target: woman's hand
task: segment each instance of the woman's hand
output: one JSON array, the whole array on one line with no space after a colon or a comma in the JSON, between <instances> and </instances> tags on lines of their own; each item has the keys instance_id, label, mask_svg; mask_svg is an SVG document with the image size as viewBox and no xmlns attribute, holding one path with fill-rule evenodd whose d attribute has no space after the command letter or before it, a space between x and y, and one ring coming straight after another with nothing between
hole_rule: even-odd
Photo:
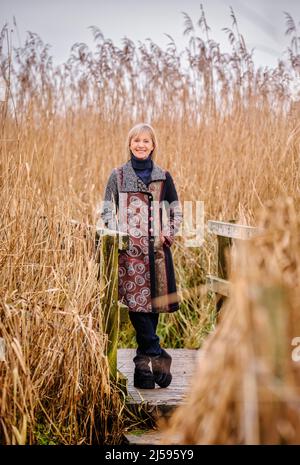
<instances>
[{"instance_id":1,"label":"woman's hand","mask_svg":"<svg viewBox=\"0 0 300 465\"><path fill-rule=\"evenodd\" d=\"M161 232L160 237L160 241L162 245L166 242L166 240L163 234Z\"/></svg>"},{"instance_id":2,"label":"woman's hand","mask_svg":"<svg viewBox=\"0 0 300 465\"><path fill-rule=\"evenodd\" d=\"M160 236L160 240L162 245L167 245L165 246L170 247L172 245L173 241L171 237L169 236L164 236L161 232Z\"/></svg>"}]
</instances>

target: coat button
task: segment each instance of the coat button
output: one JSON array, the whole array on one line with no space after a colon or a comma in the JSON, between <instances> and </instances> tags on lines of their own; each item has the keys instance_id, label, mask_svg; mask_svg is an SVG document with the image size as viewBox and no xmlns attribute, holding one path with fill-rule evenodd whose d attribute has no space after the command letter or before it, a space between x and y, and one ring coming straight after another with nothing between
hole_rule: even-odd
<instances>
[{"instance_id":1,"label":"coat button","mask_svg":"<svg viewBox=\"0 0 300 465\"><path fill-rule=\"evenodd\" d=\"M154 218L152 216L148 219L151 221L153 221Z\"/></svg>"},{"instance_id":2,"label":"coat button","mask_svg":"<svg viewBox=\"0 0 300 465\"><path fill-rule=\"evenodd\" d=\"M153 206L150 206L150 210L153 210Z\"/></svg>"},{"instance_id":3,"label":"coat button","mask_svg":"<svg viewBox=\"0 0 300 465\"><path fill-rule=\"evenodd\" d=\"M153 228L150 228L149 231L151 233L153 233Z\"/></svg>"}]
</instances>

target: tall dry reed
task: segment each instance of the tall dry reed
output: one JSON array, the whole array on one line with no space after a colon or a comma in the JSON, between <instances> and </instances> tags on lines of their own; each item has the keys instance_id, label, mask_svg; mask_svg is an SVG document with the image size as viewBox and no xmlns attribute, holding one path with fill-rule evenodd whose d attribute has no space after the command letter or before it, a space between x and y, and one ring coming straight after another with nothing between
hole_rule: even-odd
<instances>
[{"instance_id":1,"label":"tall dry reed","mask_svg":"<svg viewBox=\"0 0 300 465\"><path fill-rule=\"evenodd\" d=\"M87 224L96 224L96 209L111 169L124 161L124 143L129 128L138 121L147 120L156 128L160 147L158 163L173 173L181 200L203 200L205 204L205 220L241 218L246 222L256 224L256 208L279 196L290 196L298 209L299 187L299 102L291 100L290 83L300 75L297 30L292 18L287 15L287 32L292 40L285 62L282 58L274 69L255 68L252 55L247 49L232 10L232 28L226 30L233 50L225 55L213 39L202 9L197 25L185 14L184 32L188 40L186 52L182 54L171 37L166 50L149 40L137 46L127 37L118 48L95 27L91 28L95 43L94 52L84 44L75 43L66 64L58 67L54 65L48 47L37 34L29 33L24 44L14 49L8 26L4 26L0 35L0 68L6 84L5 98L1 105L0 199L1 203L0 248L1 274L0 278L1 318L0 334L6 341L6 363L0 362L1 441L9 443L32 443L50 440L66 443L119 442L121 432L121 403L109 381L104 353L105 338L101 329L100 293L92 239L86 229L74 231L70 224L71 219ZM160 330L165 345L199 347L214 324L212 306L202 291L206 273L216 268L213 240L209 239L201 249L186 249L179 239L174 249L179 287L183 297L181 312L163 319Z\"/></svg>"}]
</instances>

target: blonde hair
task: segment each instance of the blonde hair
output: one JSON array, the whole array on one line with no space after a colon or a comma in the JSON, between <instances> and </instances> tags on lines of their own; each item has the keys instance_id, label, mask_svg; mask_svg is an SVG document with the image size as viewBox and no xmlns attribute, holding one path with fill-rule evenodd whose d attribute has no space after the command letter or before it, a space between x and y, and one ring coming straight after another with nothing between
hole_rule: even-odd
<instances>
[{"instance_id":1,"label":"blonde hair","mask_svg":"<svg viewBox=\"0 0 300 465\"><path fill-rule=\"evenodd\" d=\"M157 152L158 145L156 136L154 130L151 125L150 125L146 123L140 123L131 128L128 134L126 144L126 156L127 160L131 158L131 154L130 145L132 138L138 135L143 132L147 132L150 136L152 140L154 148L152 152L151 158L154 160Z\"/></svg>"}]
</instances>

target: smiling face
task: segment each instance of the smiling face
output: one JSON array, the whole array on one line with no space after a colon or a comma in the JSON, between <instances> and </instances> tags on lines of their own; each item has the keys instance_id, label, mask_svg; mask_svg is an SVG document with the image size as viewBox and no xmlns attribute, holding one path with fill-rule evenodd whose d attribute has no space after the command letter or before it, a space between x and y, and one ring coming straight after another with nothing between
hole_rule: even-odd
<instances>
[{"instance_id":1,"label":"smiling face","mask_svg":"<svg viewBox=\"0 0 300 465\"><path fill-rule=\"evenodd\" d=\"M140 159L146 159L152 151L154 149L154 145L151 137L149 133L147 132L142 132L132 137L129 145L130 149L135 156Z\"/></svg>"}]
</instances>

